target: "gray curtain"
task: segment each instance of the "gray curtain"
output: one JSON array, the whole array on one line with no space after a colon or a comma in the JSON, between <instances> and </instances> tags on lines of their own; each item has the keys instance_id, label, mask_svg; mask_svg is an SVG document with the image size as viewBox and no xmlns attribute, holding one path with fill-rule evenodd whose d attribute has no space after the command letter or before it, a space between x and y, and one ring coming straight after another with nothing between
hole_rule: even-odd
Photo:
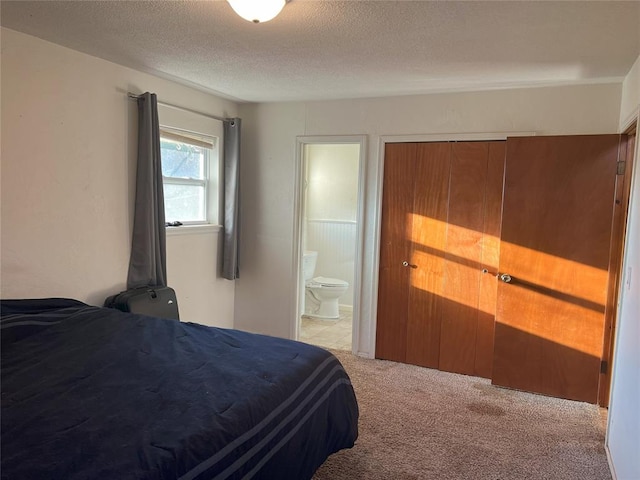
<instances>
[{"instance_id":1,"label":"gray curtain","mask_svg":"<svg viewBox=\"0 0 640 480\"><path fill-rule=\"evenodd\" d=\"M222 274L225 279L233 280L239 277L239 265L238 261L239 251L239 226L240 160L240 143L241 119L233 118L224 121L223 155L224 169L224 229Z\"/></svg>"},{"instance_id":2,"label":"gray curtain","mask_svg":"<svg viewBox=\"0 0 640 480\"><path fill-rule=\"evenodd\" d=\"M127 282L127 289L143 286L166 286L166 238L162 172L160 150L160 135L156 95L147 92L137 98L139 119L138 124L138 150L135 207L131 254Z\"/></svg>"}]
</instances>

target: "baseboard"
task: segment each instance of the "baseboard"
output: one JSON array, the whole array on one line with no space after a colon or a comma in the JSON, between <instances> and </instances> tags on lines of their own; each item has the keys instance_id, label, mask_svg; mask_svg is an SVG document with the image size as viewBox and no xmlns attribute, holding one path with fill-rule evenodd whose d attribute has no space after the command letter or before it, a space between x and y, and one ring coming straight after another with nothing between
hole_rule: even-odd
<instances>
[{"instance_id":1,"label":"baseboard","mask_svg":"<svg viewBox=\"0 0 640 480\"><path fill-rule=\"evenodd\" d=\"M339 310L340 310L353 313L353 306L351 305L347 305L339 304Z\"/></svg>"},{"instance_id":2,"label":"baseboard","mask_svg":"<svg viewBox=\"0 0 640 480\"><path fill-rule=\"evenodd\" d=\"M613 480L617 480L617 475L616 475L614 466L610 453L609 449L607 444L605 444L605 451L610 471Z\"/></svg>"}]
</instances>

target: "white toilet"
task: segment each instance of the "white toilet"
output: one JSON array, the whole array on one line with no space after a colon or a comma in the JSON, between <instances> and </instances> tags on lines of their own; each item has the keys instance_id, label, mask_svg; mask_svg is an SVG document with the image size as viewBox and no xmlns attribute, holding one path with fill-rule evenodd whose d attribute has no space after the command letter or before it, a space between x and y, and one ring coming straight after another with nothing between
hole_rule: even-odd
<instances>
[{"instance_id":1,"label":"white toilet","mask_svg":"<svg viewBox=\"0 0 640 480\"><path fill-rule=\"evenodd\" d=\"M304 316L305 315L317 318L330 319L339 319L339 307L338 300L347 290L349 286L348 282L339 279L323 277L313 277L315 271L318 254L316 251L305 251L303 255L303 271L305 283Z\"/></svg>"}]
</instances>

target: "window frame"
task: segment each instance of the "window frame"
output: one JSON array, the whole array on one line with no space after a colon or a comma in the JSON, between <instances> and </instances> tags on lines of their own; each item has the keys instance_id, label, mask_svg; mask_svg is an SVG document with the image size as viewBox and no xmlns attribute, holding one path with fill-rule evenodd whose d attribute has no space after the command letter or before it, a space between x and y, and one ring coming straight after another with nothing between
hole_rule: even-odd
<instances>
[{"instance_id":1,"label":"window frame","mask_svg":"<svg viewBox=\"0 0 640 480\"><path fill-rule=\"evenodd\" d=\"M219 216L221 198L211 198L217 191L219 196L219 188L211 188L214 182L219 185L221 175L220 168L220 140L217 136L165 125L160 125L160 140L167 140L200 147L204 149L203 170L203 178L177 177L162 175L163 185L178 185L202 187L204 191L203 207L204 220L191 220L169 219L167 221L179 221L181 225L192 226L216 225L218 218L213 218L213 214ZM217 154L218 173L215 179L211 179L212 165ZM213 211L217 205L218 212Z\"/></svg>"}]
</instances>

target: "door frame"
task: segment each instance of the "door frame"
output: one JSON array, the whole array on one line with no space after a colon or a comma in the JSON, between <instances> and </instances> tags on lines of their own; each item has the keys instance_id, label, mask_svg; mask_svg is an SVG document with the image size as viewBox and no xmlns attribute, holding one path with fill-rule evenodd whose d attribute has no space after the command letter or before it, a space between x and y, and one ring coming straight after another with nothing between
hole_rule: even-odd
<instances>
[{"instance_id":1,"label":"door frame","mask_svg":"<svg viewBox=\"0 0 640 480\"><path fill-rule=\"evenodd\" d=\"M354 272L352 326L352 353L356 354L359 343L360 327L360 308L362 293L362 284L365 196L365 187L367 135L296 136L296 149L294 199L293 266L292 278L296 280L295 298L292 303L293 311L291 316L290 339L299 340L300 309L301 301L304 294L304 280L302 274L302 258L303 252L302 241L304 198L305 191L303 187L305 181L304 146L314 144L359 144L360 148L359 157L356 226L356 250Z\"/></svg>"},{"instance_id":2,"label":"door frame","mask_svg":"<svg viewBox=\"0 0 640 480\"><path fill-rule=\"evenodd\" d=\"M374 227L373 250L372 254L373 260L371 271L371 292L367 309L370 312L368 330L370 332L368 346L369 358L375 358L375 354L377 327L377 312L379 277L381 223L384 172L385 150L387 143L414 143L447 142L488 141L506 141L507 137L528 136L537 136L536 132L499 132L465 133L422 134L412 135L380 135L379 140L378 162L374 185L369 186L373 197L370 201L374 206L373 219Z\"/></svg>"},{"instance_id":3,"label":"door frame","mask_svg":"<svg viewBox=\"0 0 640 480\"><path fill-rule=\"evenodd\" d=\"M631 123L627 125L620 135L626 137L620 141L618 162L625 162L625 170L621 184L618 184L619 176L616 180L616 202L621 204L622 210L614 213L610 251L609 279L605 315L605 335L603 345L601 374L598 391L598 405L607 408L609 404L610 393L612 385L612 370L618 319L623 292L622 282L625 276L625 254L628 246L627 237L627 228L633 181L635 175L638 146L638 122L635 118ZM631 138L633 138L633 150L629 149Z\"/></svg>"}]
</instances>

